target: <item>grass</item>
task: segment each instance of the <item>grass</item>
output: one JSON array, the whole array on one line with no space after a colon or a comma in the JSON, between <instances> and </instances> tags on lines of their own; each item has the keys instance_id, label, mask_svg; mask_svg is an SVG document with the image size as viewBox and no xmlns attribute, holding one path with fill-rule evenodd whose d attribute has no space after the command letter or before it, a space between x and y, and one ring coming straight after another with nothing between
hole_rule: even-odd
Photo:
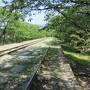
<instances>
[{"instance_id":1,"label":"grass","mask_svg":"<svg viewBox=\"0 0 90 90\"><path fill-rule=\"evenodd\" d=\"M89 55L85 55L77 53L72 52L64 51L64 53L75 57L78 59L86 61L90 61L90 56Z\"/></svg>"},{"instance_id":2,"label":"grass","mask_svg":"<svg viewBox=\"0 0 90 90\"><path fill-rule=\"evenodd\" d=\"M77 53L73 51L68 50L70 51L64 49L64 53L67 58L71 64L72 63L84 65L90 65L90 55L86 54Z\"/></svg>"},{"instance_id":3,"label":"grass","mask_svg":"<svg viewBox=\"0 0 90 90\"><path fill-rule=\"evenodd\" d=\"M80 53L79 50L73 48L63 45L61 45L63 49L65 55L68 60L68 61L70 64L74 64L85 65L83 66L88 65L90 66L90 52L86 53L88 52L84 53ZM55 40L52 42L50 42L50 45L60 45L60 41Z\"/></svg>"}]
</instances>

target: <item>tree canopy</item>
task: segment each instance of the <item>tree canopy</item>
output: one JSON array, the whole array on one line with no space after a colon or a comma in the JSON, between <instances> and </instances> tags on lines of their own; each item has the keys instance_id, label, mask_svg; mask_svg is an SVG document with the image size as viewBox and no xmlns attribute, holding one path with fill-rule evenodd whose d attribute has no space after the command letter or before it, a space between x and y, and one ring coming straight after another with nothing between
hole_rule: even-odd
<instances>
[{"instance_id":1,"label":"tree canopy","mask_svg":"<svg viewBox=\"0 0 90 90\"><path fill-rule=\"evenodd\" d=\"M5 40L5 33L7 28L14 29L14 28L7 26L12 26L13 23L11 22L17 22L19 20L23 20L25 15L31 15L31 11L33 10L40 11L45 10L51 12L49 11L57 12L58 14L57 16L53 16L48 18L48 25L49 29L54 29L55 31L55 36L61 39L63 43L72 47L79 49L81 51L86 51L89 47L90 49L90 1L88 0L12 0L9 2L5 0L2 0L5 5L0 9L0 21L5 27L0 29L3 29L1 34L0 36L4 38ZM49 13L48 17L50 15Z\"/></svg>"},{"instance_id":2,"label":"tree canopy","mask_svg":"<svg viewBox=\"0 0 90 90\"><path fill-rule=\"evenodd\" d=\"M88 49L89 47L90 49L90 8L89 1L85 2L84 1L80 2L75 2L74 5L73 4L70 8L66 9L62 10L64 11L60 11L60 9L58 9L56 10L62 14L57 16L56 16L52 18L51 19L50 21L49 19L49 27L53 29L55 29L56 33L55 36L61 39L63 43L69 46L80 50L81 51L87 51Z\"/></svg>"}]
</instances>

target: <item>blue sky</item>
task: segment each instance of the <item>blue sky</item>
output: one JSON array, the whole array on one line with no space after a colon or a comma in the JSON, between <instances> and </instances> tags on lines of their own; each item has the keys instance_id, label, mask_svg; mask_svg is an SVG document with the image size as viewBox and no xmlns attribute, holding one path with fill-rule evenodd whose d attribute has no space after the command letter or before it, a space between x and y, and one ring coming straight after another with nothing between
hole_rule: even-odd
<instances>
[{"instance_id":1,"label":"blue sky","mask_svg":"<svg viewBox=\"0 0 90 90\"><path fill-rule=\"evenodd\" d=\"M43 11L40 13L34 11L35 15L33 15L31 16L32 20L30 23L35 24L42 26L44 26L46 23L46 21L44 21L45 13ZM0 0L0 6L3 6L4 4L3 5L2 0ZM28 17L27 15L26 22L28 22ZM11 0L7 0L5 1L9 1Z\"/></svg>"}]
</instances>

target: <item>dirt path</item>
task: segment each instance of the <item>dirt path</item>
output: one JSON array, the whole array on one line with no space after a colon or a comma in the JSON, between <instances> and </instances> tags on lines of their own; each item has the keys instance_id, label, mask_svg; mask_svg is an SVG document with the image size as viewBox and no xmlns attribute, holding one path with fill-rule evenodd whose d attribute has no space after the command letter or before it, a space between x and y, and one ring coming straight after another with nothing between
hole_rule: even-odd
<instances>
[{"instance_id":1,"label":"dirt path","mask_svg":"<svg viewBox=\"0 0 90 90\"><path fill-rule=\"evenodd\" d=\"M42 67L41 67L39 72L38 70L37 78L35 82L33 82L32 89L30 90L84 90L79 86L78 82L77 82L75 77L69 65L65 60L64 62L65 58L63 56L61 49L58 45L57 47L50 47L50 49L47 55L47 57L46 57L44 62L43 63Z\"/></svg>"}]
</instances>

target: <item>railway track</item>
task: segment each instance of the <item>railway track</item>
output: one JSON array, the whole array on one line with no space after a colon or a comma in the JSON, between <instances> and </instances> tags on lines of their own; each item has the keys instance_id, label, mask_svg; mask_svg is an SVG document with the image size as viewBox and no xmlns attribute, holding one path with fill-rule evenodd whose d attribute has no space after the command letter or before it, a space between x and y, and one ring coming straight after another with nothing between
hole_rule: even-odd
<instances>
[{"instance_id":1,"label":"railway track","mask_svg":"<svg viewBox=\"0 0 90 90\"><path fill-rule=\"evenodd\" d=\"M0 50L0 56L2 56L9 53L19 50L24 48L35 44L44 40L46 39L38 39L40 40L35 40L31 42L29 42L25 44L18 45L13 47L9 47L9 49L5 48L7 49Z\"/></svg>"},{"instance_id":2,"label":"railway track","mask_svg":"<svg viewBox=\"0 0 90 90\"><path fill-rule=\"evenodd\" d=\"M43 56L42 61L41 59L37 65L36 64L36 69L35 70L29 78L30 78L26 86L25 90L30 90L31 88L32 82L36 74L40 67L42 63L45 59L45 55L46 56L49 49L50 48L48 48Z\"/></svg>"},{"instance_id":3,"label":"railway track","mask_svg":"<svg viewBox=\"0 0 90 90\"><path fill-rule=\"evenodd\" d=\"M14 84L13 85L12 84L9 87L8 84L6 87L8 86L8 88L6 88L3 86L3 88L1 87L2 84L0 84L0 90L30 90L33 79L35 76L40 66L41 66L42 62L44 59L48 51L48 48L47 49L45 49L45 52L43 54L42 58L39 60L38 63L35 64L34 66L32 65L33 67L32 68L33 68L32 72L30 72L30 76L28 72L28 76L27 76L26 80L27 81L23 89L22 89L23 86L22 87L19 87L20 85L19 86L17 85L18 87L15 87L15 88L11 89L12 86L13 86ZM11 54L12 52L15 52L22 49L30 46L33 46L35 44L39 43L39 42L44 42L45 41L45 39L39 39L39 40L35 40L29 43L29 42L25 44L19 45L14 47L11 47L9 49L0 50L0 56L3 56L7 54ZM9 78L11 78L13 76L13 77L18 77L19 76L19 74L14 74L10 72L10 73L8 73L8 74L7 73L2 73L0 72L0 77L4 76L8 78L7 84L9 82ZM17 84L20 84L21 82L18 83ZM13 82L11 81L11 83L13 83L14 81ZM21 76L24 76L21 74ZM20 88L18 89L18 87ZM16 57L15 58L16 58ZM37 62L37 61L36 61ZM32 62L31 62L32 63ZM18 68L17 68L18 69ZM7 74L7 75L6 74ZM2 75L2 76L1 76ZM23 82L23 81L22 81Z\"/></svg>"},{"instance_id":4,"label":"railway track","mask_svg":"<svg viewBox=\"0 0 90 90\"><path fill-rule=\"evenodd\" d=\"M25 43L21 45L16 46L12 48L1 50L3 51L0 51L1 56L4 56L6 54L15 55L15 57L9 61L10 65L14 65L13 66L11 69L10 66L8 70L8 67L5 72L5 70L0 68L0 81L1 81L4 83L0 83L0 90L33 90L32 87L32 81L33 83L35 76L36 78L37 71L38 71L42 70L40 74L40 75L49 80L48 83L48 85L46 83L46 86L50 85L51 88L55 88L54 90L61 90L56 88L59 88L67 90L82 90L77 81L68 63L64 63L64 58L62 54L61 48L59 47L46 46L42 47L43 45L44 44L48 42L45 42L45 39L41 40L34 41L29 43L29 42L25 44ZM1 78L5 78L8 80L4 82L3 81L3 79ZM19 52L18 49L23 49L24 47L25 49ZM42 89L36 89L36 86L34 90L44 90ZM17 53L11 53L14 52L17 51ZM32 53L32 48L34 49ZM33 57L34 55L34 58L31 58L31 56ZM35 47L33 47L34 45L35 43ZM52 82L56 82L52 84ZM6 61L5 64L7 63ZM39 59L38 57L39 55ZM44 68L43 66L44 64ZM1 86L2 84L2 88ZM45 90L47 90L46 88ZM42 43L39 43L40 42ZM38 45L40 46L37 46ZM30 46L32 47L29 47ZM4 67L4 64L3 65ZM23 69L25 70L22 70ZM41 85L40 86L41 88Z\"/></svg>"},{"instance_id":5,"label":"railway track","mask_svg":"<svg viewBox=\"0 0 90 90\"><path fill-rule=\"evenodd\" d=\"M66 61L66 59L63 55L62 50L61 52L61 48L51 48L51 46L48 52L47 51L47 56L42 64L42 65L39 72L37 73L37 77L35 81L33 82L32 89L30 90L84 90L80 85L79 84L79 83L74 75L74 74L70 66ZM90 90L88 89L84 89L86 90Z\"/></svg>"}]
</instances>

